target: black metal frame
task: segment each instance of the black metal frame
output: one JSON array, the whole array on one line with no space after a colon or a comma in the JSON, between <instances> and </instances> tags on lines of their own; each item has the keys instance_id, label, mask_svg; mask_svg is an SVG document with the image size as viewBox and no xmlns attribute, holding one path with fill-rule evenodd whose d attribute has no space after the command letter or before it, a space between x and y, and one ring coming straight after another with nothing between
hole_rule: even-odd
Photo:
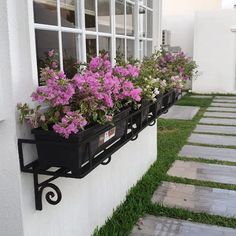
<instances>
[{"instance_id":1,"label":"black metal frame","mask_svg":"<svg viewBox=\"0 0 236 236\"><path fill-rule=\"evenodd\" d=\"M76 175L71 172L71 170L64 168L58 168L54 171L49 169L45 170L40 168L37 160L25 165L24 161L23 144L36 145L37 141L28 139L18 139L18 146L20 166L22 172L27 173L33 173L34 182L35 202L36 210L42 210L42 196L44 189L51 188L52 190L47 192L45 196L46 199L49 204L54 205L58 204L62 198L62 194L60 190L52 181L60 177L75 178L79 179L84 177L88 174L95 168L99 165L107 165L110 163L112 155L129 141L133 141L137 139L140 132L148 126L152 126L156 124L156 119L162 114L168 112L168 110L174 103L177 99L172 99L172 102L166 106L161 108L155 115L149 113L144 122L142 122L137 126L134 122L134 118L140 115L143 110L151 107L157 105L157 103L162 103L162 99L166 96L175 96L175 91L173 90L159 98L157 101L153 102L142 108L136 111L132 112L129 116L123 119L128 121L128 128L129 132L125 133L125 135L116 142L103 150L103 152L97 156L93 161L91 156L90 158L91 162L90 162L84 167L83 171L80 175ZM39 182L38 177L40 175L45 175L50 177L43 182Z\"/></svg>"}]
</instances>

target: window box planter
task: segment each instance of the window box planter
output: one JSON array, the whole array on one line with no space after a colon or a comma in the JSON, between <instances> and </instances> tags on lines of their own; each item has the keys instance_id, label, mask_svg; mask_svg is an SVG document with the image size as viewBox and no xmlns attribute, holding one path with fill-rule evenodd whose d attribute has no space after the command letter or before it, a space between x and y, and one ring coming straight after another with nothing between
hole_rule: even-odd
<instances>
[{"instance_id":1,"label":"window box planter","mask_svg":"<svg viewBox=\"0 0 236 236\"><path fill-rule=\"evenodd\" d=\"M127 118L131 109L126 109L119 113L115 116L113 121L113 125L109 124L105 125L96 125L89 128L75 135L71 135L68 139L63 138L58 134L52 131L45 131L41 129L33 129L32 132L35 136L38 158L38 165L39 169L46 170L52 167L62 167L67 168L71 170L72 174L78 176L83 175L83 167L93 165L94 160L97 154L105 149L110 145L115 142L127 133Z\"/></svg>"},{"instance_id":2,"label":"window box planter","mask_svg":"<svg viewBox=\"0 0 236 236\"><path fill-rule=\"evenodd\" d=\"M176 91L173 89L169 91L164 94L162 100L162 109L164 112L168 110L170 106L174 104L176 100Z\"/></svg>"},{"instance_id":3,"label":"window box planter","mask_svg":"<svg viewBox=\"0 0 236 236\"><path fill-rule=\"evenodd\" d=\"M50 191L45 194L48 203L55 205L61 201L62 195L60 190L52 181L60 177L75 178L83 178L99 165L101 164L105 165L109 163L113 154L118 150L124 146L127 142L136 140L140 132L148 126L154 125L157 117L161 115L164 111L162 106L163 98L168 97L169 106L172 106L175 100L175 92L171 91L166 94L158 96L156 102L149 102L146 106L142 106L137 110L126 109L115 116L113 124L103 125L96 125L85 130L76 135L71 135L69 139L64 138L52 131L45 131L41 129L33 129L32 132L35 136L35 140L23 139L19 139L18 142L19 157L21 170L26 173L32 173L34 177L35 205L37 210L42 210L42 194L45 188L53 188L54 192ZM25 144L36 145L38 154L38 158L32 162L25 164L23 147ZM47 179L40 183L37 175L42 175L51 176ZM141 120L146 116L146 121L141 124ZM58 167L58 169L50 169L50 167Z\"/></svg>"}]
</instances>

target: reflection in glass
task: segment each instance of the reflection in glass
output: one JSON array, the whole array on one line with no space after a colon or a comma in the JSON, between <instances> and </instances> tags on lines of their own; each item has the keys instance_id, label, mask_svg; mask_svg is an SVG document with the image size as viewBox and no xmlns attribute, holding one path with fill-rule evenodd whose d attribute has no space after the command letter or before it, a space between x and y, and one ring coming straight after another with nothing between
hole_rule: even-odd
<instances>
[{"instance_id":1,"label":"reflection in glass","mask_svg":"<svg viewBox=\"0 0 236 236\"><path fill-rule=\"evenodd\" d=\"M149 8L153 8L153 0L147 0L147 5Z\"/></svg>"},{"instance_id":2,"label":"reflection in glass","mask_svg":"<svg viewBox=\"0 0 236 236\"><path fill-rule=\"evenodd\" d=\"M110 45L111 40L110 37L106 37L100 36L99 39L99 54L103 54L101 55L108 53L110 57L111 53L111 43Z\"/></svg>"},{"instance_id":3,"label":"reflection in glass","mask_svg":"<svg viewBox=\"0 0 236 236\"><path fill-rule=\"evenodd\" d=\"M147 27L148 25L147 30L147 36L148 38L152 38L153 24L153 13L151 11L147 10Z\"/></svg>"},{"instance_id":4,"label":"reflection in glass","mask_svg":"<svg viewBox=\"0 0 236 236\"><path fill-rule=\"evenodd\" d=\"M57 25L57 5L56 0L43 0L45 1L39 0L35 0L33 1L34 13L34 22L36 23L52 25Z\"/></svg>"},{"instance_id":5,"label":"reflection in glass","mask_svg":"<svg viewBox=\"0 0 236 236\"><path fill-rule=\"evenodd\" d=\"M116 18L115 20L116 24L116 34L119 34L124 35L125 33L125 9L124 0L116 0L115 10Z\"/></svg>"},{"instance_id":6,"label":"reflection in glass","mask_svg":"<svg viewBox=\"0 0 236 236\"><path fill-rule=\"evenodd\" d=\"M145 56L150 57L152 54L152 41L147 41L146 50Z\"/></svg>"},{"instance_id":7,"label":"reflection in glass","mask_svg":"<svg viewBox=\"0 0 236 236\"><path fill-rule=\"evenodd\" d=\"M77 23L78 17L76 9L76 5L77 1L73 0L60 0L61 14L61 25L64 27L70 27L74 28L76 26L78 27Z\"/></svg>"},{"instance_id":8,"label":"reflection in glass","mask_svg":"<svg viewBox=\"0 0 236 236\"><path fill-rule=\"evenodd\" d=\"M135 47L134 40L127 39L127 59L128 61L134 59L134 54L135 52L134 45Z\"/></svg>"},{"instance_id":9,"label":"reflection in glass","mask_svg":"<svg viewBox=\"0 0 236 236\"><path fill-rule=\"evenodd\" d=\"M120 59L123 60L125 59L125 39L117 38L116 39L116 56L119 61Z\"/></svg>"},{"instance_id":10,"label":"reflection in glass","mask_svg":"<svg viewBox=\"0 0 236 236\"><path fill-rule=\"evenodd\" d=\"M105 32L109 33L111 32L111 28L110 11L110 0L98 0L98 31L101 32Z\"/></svg>"},{"instance_id":11,"label":"reflection in glass","mask_svg":"<svg viewBox=\"0 0 236 236\"><path fill-rule=\"evenodd\" d=\"M36 44L37 63L38 67L38 73L40 76L40 68L43 68L47 66L46 61L46 59L48 52L49 51L53 49L57 52L59 52L58 33L56 32L51 31L35 30Z\"/></svg>"},{"instance_id":12,"label":"reflection in glass","mask_svg":"<svg viewBox=\"0 0 236 236\"><path fill-rule=\"evenodd\" d=\"M141 7L139 9L139 28L140 36L142 37L146 37L146 9Z\"/></svg>"},{"instance_id":13,"label":"reflection in glass","mask_svg":"<svg viewBox=\"0 0 236 236\"><path fill-rule=\"evenodd\" d=\"M134 5L127 2L126 7L126 19L127 35L130 36L134 36Z\"/></svg>"},{"instance_id":14,"label":"reflection in glass","mask_svg":"<svg viewBox=\"0 0 236 236\"><path fill-rule=\"evenodd\" d=\"M75 66L75 65L79 58L78 47L79 43L78 40L78 36L77 34L69 33L62 33L62 41L63 59L63 64L64 70L68 77L69 78L74 78L72 77L76 74L77 70Z\"/></svg>"},{"instance_id":15,"label":"reflection in glass","mask_svg":"<svg viewBox=\"0 0 236 236\"><path fill-rule=\"evenodd\" d=\"M97 36L91 35L86 35L86 45L87 59L88 63L91 59L91 58L97 55L96 37Z\"/></svg>"},{"instance_id":16,"label":"reflection in glass","mask_svg":"<svg viewBox=\"0 0 236 236\"><path fill-rule=\"evenodd\" d=\"M85 0L85 24L86 30L91 31L96 31L96 21L95 4L95 0Z\"/></svg>"}]
</instances>

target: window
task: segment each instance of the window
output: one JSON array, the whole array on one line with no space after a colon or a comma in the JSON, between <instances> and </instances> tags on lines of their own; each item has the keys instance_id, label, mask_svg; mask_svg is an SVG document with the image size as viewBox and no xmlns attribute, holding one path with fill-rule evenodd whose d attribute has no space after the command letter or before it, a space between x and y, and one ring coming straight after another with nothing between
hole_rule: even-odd
<instances>
[{"instance_id":1,"label":"window","mask_svg":"<svg viewBox=\"0 0 236 236\"><path fill-rule=\"evenodd\" d=\"M77 72L74 66L77 61L89 61L91 57L103 53L108 52L113 62L116 56L122 56L125 60L136 57L140 59L151 54L152 50L152 36L153 0L32 0L34 8L34 16L35 36L38 70L45 65L46 53L52 49L57 49L59 60L58 68L62 69L71 77Z\"/></svg>"},{"instance_id":2,"label":"window","mask_svg":"<svg viewBox=\"0 0 236 236\"><path fill-rule=\"evenodd\" d=\"M142 58L146 56L150 56L151 55L153 46L152 47L153 41L153 1L149 0L139 0L139 57Z\"/></svg>"}]
</instances>

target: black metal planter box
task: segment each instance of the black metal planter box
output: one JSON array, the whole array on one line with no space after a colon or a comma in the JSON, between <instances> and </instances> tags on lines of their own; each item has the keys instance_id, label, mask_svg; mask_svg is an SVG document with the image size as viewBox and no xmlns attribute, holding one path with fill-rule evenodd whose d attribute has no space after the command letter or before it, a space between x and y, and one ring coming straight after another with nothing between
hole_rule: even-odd
<instances>
[{"instance_id":1,"label":"black metal planter box","mask_svg":"<svg viewBox=\"0 0 236 236\"><path fill-rule=\"evenodd\" d=\"M55 205L61 201L62 195L60 189L51 182L60 177L75 178L83 178L95 168L101 164L106 165L110 162L112 155L118 150L124 146L127 142L136 140L140 132L148 126L154 125L158 117L167 111L174 103L178 97L175 91L172 90L165 94L158 96L155 102L148 102L144 104L137 110L126 109L115 116L112 124L103 125L96 125L83 131L76 135L71 135L68 140L64 138L52 131L44 131L41 129L33 129L32 132L35 136L35 140L27 139L18 139L18 148L21 171L27 173L32 173L34 178L35 205L37 210L42 210L42 198L44 189L49 188L55 190L46 193L45 197L48 203ZM38 154L38 159L26 164L25 162L23 146L26 144L31 145L36 145ZM45 175L50 177L42 182L39 182L38 175ZM49 167L59 167L52 169Z\"/></svg>"},{"instance_id":2,"label":"black metal planter box","mask_svg":"<svg viewBox=\"0 0 236 236\"><path fill-rule=\"evenodd\" d=\"M114 125L109 124L107 125L97 125L87 129L75 135L72 135L67 139L64 138L52 131L45 131L41 129L33 129L32 132L35 136L37 150L38 156L38 162L39 168L44 170L53 167L61 167L68 168L73 173L71 174L80 176L83 172L83 166L88 165L92 165L93 160L96 154L97 154L113 143L117 140L124 136L127 131L127 119L124 119L129 116L130 109L126 109L118 114L114 118Z\"/></svg>"},{"instance_id":3,"label":"black metal planter box","mask_svg":"<svg viewBox=\"0 0 236 236\"><path fill-rule=\"evenodd\" d=\"M163 95L162 100L162 108L163 112L167 111L171 105L172 106L175 103L176 99L176 91L173 89L169 91Z\"/></svg>"}]
</instances>

